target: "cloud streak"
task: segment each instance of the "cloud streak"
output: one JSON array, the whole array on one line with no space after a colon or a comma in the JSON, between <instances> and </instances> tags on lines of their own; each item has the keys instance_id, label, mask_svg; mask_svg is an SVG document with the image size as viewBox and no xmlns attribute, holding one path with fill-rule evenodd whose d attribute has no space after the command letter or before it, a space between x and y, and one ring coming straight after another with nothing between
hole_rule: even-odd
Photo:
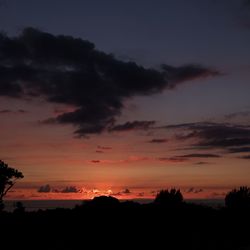
<instances>
[{"instance_id":1,"label":"cloud streak","mask_svg":"<svg viewBox=\"0 0 250 250\"><path fill-rule=\"evenodd\" d=\"M49 184L45 184L47 185L44 185L38 188L37 191L39 193L80 193L81 191L81 190L74 186L68 186L62 189L61 190L52 188Z\"/></svg>"},{"instance_id":2,"label":"cloud streak","mask_svg":"<svg viewBox=\"0 0 250 250\"><path fill-rule=\"evenodd\" d=\"M140 156L131 156L126 159L120 159L116 160L108 159L102 159L94 160L96 159L88 161L87 162L87 163L98 164L122 164L126 163L141 162L153 160L152 158Z\"/></svg>"},{"instance_id":3,"label":"cloud streak","mask_svg":"<svg viewBox=\"0 0 250 250\"><path fill-rule=\"evenodd\" d=\"M245 155L238 158L249 160L250 160L250 155Z\"/></svg>"},{"instance_id":4,"label":"cloud streak","mask_svg":"<svg viewBox=\"0 0 250 250\"><path fill-rule=\"evenodd\" d=\"M82 191L77 188L78 187L72 186L68 186L70 187L66 187L59 192L64 193L79 193Z\"/></svg>"},{"instance_id":5,"label":"cloud streak","mask_svg":"<svg viewBox=\"0 0 250 250\"><path fill-rule=\"evenodd\" d=\"M187 158L218 158L222 156L215 154L205 154L193 153L195 154L190 154L178 156L178 157Z\"/></svg>"},{"instance_id":6,"label":"cloud streak","mask_svg":"<svg viewBox=\"0 0 250 250\"><path fill-rule=\"evenodd\" d=\"M228 151L230 153L246 153L250 152L250 147L235 147L233 148L229 148Z\"/></svg>"},{"instance_id":7,"label":"cloud streak","mask_svg":"<svg viewBox=\"0 0 250 250\"><path fill-rule=\"evenodd\" d=\"M198 141L191 145L197 149L220 148L227 148L240 147L250 145L250 127L248 126L238 125L226 123L196 122L198 123L193 123L179 124L166 126L163 128L170 129L181 129L182 133L177 134L176 139L179 140L185 140L194 139Z\"/></svg>"},{"instance_id":8,"label":"cloud streak","mask_svg":"<svg viewBox=\"0 0 250 250\"><path fill-rule=\"evenodd\" d=\"M204 66L198 65L186 65L178 67L175 67L168 65L163 64L162 67L166 73L171 84L173 88L174 87L179 83L192 80L210 77L220 76L222 74L218 71L213 69L207 68L202 67Z\"/></svg>"},{"instance_id":9,"label":"cloud streak","mask_svg":"<svg viewBox=\"0 0 250 250\"><path fill-rule=\"evenodd\" d=\"M103 146L98 145L97 148L101 150L111 150L112 148L113 147Z\"/></svg>"},{"instance_id":10,"label":"cloud streak","mask_svg":"<svg viewBox=\"0 0 250 250\"><path fill-rule=\"evenodd\" d=\"M38 188L37 192L42 193L49 193L53 190L52 189L49 184L42 186Z\"/></svg>"},{"instance_id":11,"label":"cloud streak","mask_svg":"<svg viewBox=\"0 0 250 250\"><path fill-rule=\"evenodd\" d=\"M204 190L200 188L199 189L192 187L188 189L184 192L188 193L192 193L195 194L203 192Z\"/></svg>"},{"instance_id":12,"label":"cloud streak","mask_svg":"<svg viewBox=\"0 0 250 250\"><path fill-rule=\"evenodd\" d=\"M21 109L19 109L15 111L8 109L2 109L4 110L0 110L0 114L3 114L1 115L6 114L24 114L28 113L28 111Z\"/></svg>"},{"instance_id":13,"label":"cloud streak","mask_svg":"<svg viewBox=\"0 0 250 250\"><path fill-rule=\"evenodd\" d=\"M168 139L153 139L147 142L155 144L167 143L168 141Z\"/></svg>"},{"instance_id":14,"label":"cloud streak","mask_svg":"<svg viewBox=\"0 0 250 250\"><path fill-rule=\"evenodd\" d=\"M229 120L241 117L246 117L250 116L250 111L243 111L239 112L236 112L225 115L225 119L228 119Z\"/></svg>"},{"instance_id":15,"label":"cloud streak","mask_svg":"<svg viewBox=\"0 0 250 250\"><path fill-rule=\"evenodd\" d=\"M153 127L154 124L155 126L155 121L135 121L131 122L125 122L127 123L117 125L111 128L110 127L110 131L114 132L115 131L117 132L137 130L147 130Z\"/></svg>"},{"instance_id":16,"label":"cloud streak","mask_svg":"<svg viewBox=\"0 0 250 250\"><path fill-rule=\"evenodd\" d=\"M168 163L179 163L187 161L188 159L181 157L161 157L157 159L161 162Z\"/></svg>"}]
</instances>

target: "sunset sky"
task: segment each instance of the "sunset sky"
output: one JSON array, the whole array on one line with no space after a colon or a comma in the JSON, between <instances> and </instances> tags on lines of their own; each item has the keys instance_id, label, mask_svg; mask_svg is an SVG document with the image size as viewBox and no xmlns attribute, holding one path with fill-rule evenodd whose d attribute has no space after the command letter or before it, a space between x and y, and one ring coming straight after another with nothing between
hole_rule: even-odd
<instances>
[{"instance_id":1,"label":"sunset sky","mask_svg":"<svg viewBox=\"0 0 250 250\"><path fill-rule=\"evenodd\" d=\"M7 198L12 199L82 199L104 194L113 195L121 199L154 197L158 189L174 187L180 188L186 198L222 198L228 190L241 185L250 185L250 2L242 0L140 0L136 1L94 0L79 1L59 0L1 0L0 5L0 94L0 159L23 172L25 178L18 182Z\"/></svg>"}]
</instances>

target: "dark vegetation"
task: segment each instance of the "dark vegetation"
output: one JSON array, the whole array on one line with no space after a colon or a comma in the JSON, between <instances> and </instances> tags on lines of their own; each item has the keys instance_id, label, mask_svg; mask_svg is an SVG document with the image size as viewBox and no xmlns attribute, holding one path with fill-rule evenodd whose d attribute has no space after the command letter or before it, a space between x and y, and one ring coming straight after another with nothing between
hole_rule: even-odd
<instances>
[{"instance_id":1,"label":"dark vegetation","mask_svg":"<svg viewBox=\"0 0 250 250\"><path fill-rule=\"evenodd\" d=\"M14 185L18 179L20 179L24 177L22 173L19 171L15 169L8 166L9 165L0 160L0 211L4 208L3 199L10 190Z\"/></svg>"},{"instance_id":2,"label":"dark vegetation","mask_svg":"<svg viewBox=\"0 0 250 250\"><path fill-rule=\"evenodd\" d=\"M113 197L101 196L77 206L73 209L59 209L31 212L26 212L21 202L17 202L13 213L0 211L0 249L68 249L173 249L232 250L243 250L250 249L250 214L249 205L250 199L248 187L241 187L228 193L225 199L226 208L216 209L199 205L189 204L184 201L180 190L174 189L159 191L153 203L143 205L132 201L121 202Z\"/></svg>"}]
</instances>

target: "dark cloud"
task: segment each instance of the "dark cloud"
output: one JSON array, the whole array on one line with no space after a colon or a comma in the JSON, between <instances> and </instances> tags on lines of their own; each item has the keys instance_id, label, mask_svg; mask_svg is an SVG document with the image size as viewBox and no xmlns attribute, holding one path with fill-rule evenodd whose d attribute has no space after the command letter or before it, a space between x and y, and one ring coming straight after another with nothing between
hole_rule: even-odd
<instances>
[{"instance_id":1,"label":"dark cloud","mask_svg":"<svg viewBox=\"0 0 250 250\"><path fill-rule=\"evenodd\" d=\"M91 160L92 163L100 163L100 160Z\"/></svg>"},{"instance_id":2,"label":"dark cloud","mask_svg":"<svg viewBox=\"0 0 250 250\"><path fill-rule=\"evenodd\" d=\"M56 108L55 107L54 112L56 115L58 114L61 114L66 112L65 109L61 108Z\"/></svg>"},{"instance_id":3,"label":"dark cloud","mask_svg":"<svg viewBox=\"0 0 250 250\"><path fill-rule=\"evenodd\" d=\"M197 165L205 165L210 164L212 163L201 161L194 164Z\"/></svg>"},{"instance_id":4,"label":"dark cloud","mask_svg":"<svg viewBox=\"0 0 250 250\"><path fill-rule=\"evenodd\" d=\"M239 125L224 123L199 122L195 123L190 123L173 125L165 126L165 128L170 129L182 129L182 134L177 134L176 138L180 140L189 139L195 139L199 142L193 144L193 147L201 149L214 148L218 148L237 147L250 145L250 127L248 126Z\"/></svg>"},{"instance_id":5,"label":"dark cloud","mask_svg":"<svg viewBox=\"0 0 250 250\"><path fill-rule=\"evenodd\" d=\"M51 187L48 183L47 185L44 185L38 188L37 192L42 193L78 193L82 191L76 188L78 187L72 186L66 187L61 190L52 188Z\"/></svg>"},{"instance_id":6,"label":"dark cloud","mask_svg":"<svg viewBox=\"0 0 250 250\"><path fill-rule=\"evenodd\" d=\"M235 147L233 148L229 148L228 151L230 153L245 153L250 152L250 147Z\"/></svg>"},{"instance_id":7,"label":"dark cloud","mask_svg":"<svg viewBox=\"0 0 250 250\"><path fill-rule=\"evenodd\" d=\"M185 129L189 130L191 129L200 128L204 127L217 125L217 123L211 122L196 122L192 123L187 123L173 124L160 127L158 128L173 129Z\"/></svg>"},{"instance_id":8,"label":"dark cloud","mask_svg":"<svg viewBox=\"0 0 250 250\"><path fill-rule=\"evenodd\" d=\"M70 187L65 187L64 189L59 192L63 193L80 193L81 192L77 187L73 186L68 186Z\"/></svg>"},{"instance_id":9,"label":"dark cloud","mask_svg":"<svg viewBox=\"0 0 250 250\"><path fill-rule=\"evenodd\" d=\"M222 156L215 154L205 154L193 153L195 154L190 154L178 156L178 157L191 158L218 158Z\"/></svg>"},{"instance_id":10,"label":"dark cloud","mask_svg":"<svg viewBox=\"0 0 250 250\"><path fill-rule=\"evenodd\" d=\"M103 153L105 152L101 150L97 150L94 152L99 153Z\"/></svg>"},{"instance_id":11,"label":"dark cloud","mask_svg":"<svg viewBox=\"0 0 250 250\"><path fill-rule=\"evenodd\" d=\"M131 192L127 187L126 189L122 191L122 193L127 194L131 194Z\"/></svg>"},{"instance_id":12,"label":"dark cloud","mask_svg":"<svg viewBox=\"0 0 250 250\"><path fill-rule=\"evenodd\" d=\"M124 195L120 192L116 192L118 193L113 193L113 196L120 196Z\"/></svg>"},{"instance_id":13,"label":"dark cloud","mask_svg":"<svg viewBox=\"0 0 250 250\"><path fill-rule=\"evenodd\" d=\"M4 79L6 78L10 78L12 77L3 76L7 74L12 74L6 70L1 66L0 67L0 74L2 75L0 79L1 79L0 88L0 96L16 97L20 97L21 92L22 94L22 89L18 84L14 83L10 83L9 81L10 79ZM6 82L4 81L6 80Z\"/></svg>"},{"instance_id":14,"label":"dark cloud","mask_svg":"<svg viewBox=\"0 0 250 250\"><path fill-rule=\"evenodd\" d=\"M165 143L169 141L166 139L153 139L147 142L152 143Z\"/></svg>"},{"instance_id":15,"label":"dark cloud","mask_svg":"<svg viewBox=\"0 0 250 250\"><path fill-rule=\"evenodd\" d=\"M175 162L173 163L183 162L188 160L187 158L179 157L162 157L158 158L159 161L166 162Z\"/></svg>"},{"instance_id":16,"label":"dark cloud","mask_svg":"<svg viewBox=\"0 0 250 250\"><path fill-rule=\"evenodd\" d=\"M24 114L24 113L28 113L28 111L21 109L17 110L17 113Z\"/></svg>"},{"instance_id":17,"label":"dark cloud","mask_svg":"<svg viewBox=\"0 0 250 250\"><path fill-rule=\"evenodd\" d=\"M175 87L177 83L193 80L201 78L205 78L211 76L218 76L222 74L219 71L201 66L202 65L186 65L178 67L175 67L168 65L163 64L162 67L166 73L170 82L170 86L172 83L172 87Z\"/></svg>"},{"instance_id":18,"label":"dark cloud","mask_svg":"<svg viewBox=\"0 0 250 250\"><path fill-rule=\"evenodd\" d=\"M204 147L221 147L223 148L235 146L250 145L250 138L224 138L220 139L217 139L200 142L197 146Z\"/></svg>"},{"instance_id":19,"label":"dark cloud","mask_svg":"<svg viewBox=\"0 0 250 250\"><path fill-rule=\"evenodd\" d=\"M13 112L11 110L5 109L4 110L0 110L0 114L7 114Z\"/></svg>"},{"instance_id":20,"label":"dark cloud","mask_svg":"<svg viewBox=\"0 0 250 250\"><path fill-rule=\"evenodd\" d=\"M113 193L113 195L117 196L130 195L131 193L131 191L130 190L126 188L126 189L123 190L116 193Z\"/></svg>"},{"instance_id":21,"label":"dark cloud","mask_svg":"<svg viewBox=\"0 0 250 250\"><path fill-rule=\"evenodd\" d=\"M195 194L203 192L203 189L199 188L201 189L197 189L193 187L190 188L184 192L189 193L194 193Z\"/></svg>"},{"instance_id":22,"label":"dark cloud","mask_svg":"<svg viewBox=\"0 0 250 250\"><path fill-rule=\"evenodd\" d=\"M136 195L139 197L144 197L145 193L143 192L141 192Z\"/></svg>"},{"instance_id":23,"label":"dark cloud","mask_svg":"<svg viewBox=\"0 0 250 250\"><path fill-rule=\"evenodd\" d=\"M38 188L37 192L42 193L49 193L53 190L52 189L49 184L42 186Z\"/></svg>"},{"instance_id":24,"label":"dark cloud","mask_svg":"<svg viewBox=\"0 0 250 250\"><path fill-rule=\"evenodd\" d=\"M89 134L100 133L111 128L114 130L121 128L115 125L117 117L121 114L125 100L134 96L138 96L151 95L160 92L165 89L170 89L184 81L193 79L219 75L219 72L199 65L187 65L179 67L173 67L164 64L160 70L142 67L133 62L126 62L116 59L113 55L102 52L96 49L94 44L85 40L62 35L57 36L31 28L25 28L19 36L14 37L10 37L4 34L0 34L0 96L19 97L42 97L50 102L74 106L76 110L69 112L65 112L52 119L47 120L46 123L71 124L76 127L75 133L79 136L85 136Z\"/></svg>"},{"instance_id":25,"label":"dark cloud","mask_svg":"<svg viewBox=\"0 0 250 250\"><path fill-rule=\"evenodd\" d=\"M112 148L113 147L103 146L98 145L97 148L101 150L111 150Z\"/></svg>"},{"instance_id":26,"label":"dark cloud","mask_svg":"<svg viewBox=\"0 0 250 250\"><path fill-rule=\"evenodd\" d=\"M27 110L19 109L15 111L8 109L3 109L5 110L0 110L0 114L24 114L29 112L25 111Z\"/></svg>"},{"instance_id":27,"label":"dark cloud","mask_svg":"<svg viewBox=\"0 0 250 250\"><path fill-rule=\"evenodd\" d=\"M140 130L147 130L151 128L155 123L155 121L135 121L131 122L125 122L127 123L117 125L110 128L110 131L123 131Z\"/></svg>"},{"instance_id":28,"label":"dark cloud","mask_svg":"<svg viewBox=\"0 0 250 250\"><path fill-rule=\"evenodd\" d=\"M250 159L250 155L245 155L238 158L245 159L249 160Z\"/></svg>"},{"instance_id":29,"label":"dark cloud","mask_svg":"<svg viewBox=\"0 0 250 250\"><path fill-rule=\"evenodd\" d=\"M225 119L232 120L230 119L234 119L240 117L245 117L250 116L250 111L243 111L241 112L236 112L225 115Z\"/></svg>"}]
</instances>

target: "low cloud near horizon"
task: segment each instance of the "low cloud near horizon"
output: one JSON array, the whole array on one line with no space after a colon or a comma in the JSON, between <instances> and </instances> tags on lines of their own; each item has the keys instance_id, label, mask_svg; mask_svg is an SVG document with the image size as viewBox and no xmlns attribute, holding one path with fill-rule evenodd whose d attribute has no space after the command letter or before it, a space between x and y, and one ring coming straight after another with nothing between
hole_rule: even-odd
<instances>
[{"instance_id":1,"label":"low cloud near horizon","mask_svg":"<svg viewBox=\"0 0 250 250\"><path fill-rule=\"evenodd\" d=\"M61 189L56 189L52 188L49 184L45 184L47 185L40 186L37 190L38 193L80 193L81 191L81 190L74 186L66 186L65 188Z\"/></svg>"}]
</instances>

